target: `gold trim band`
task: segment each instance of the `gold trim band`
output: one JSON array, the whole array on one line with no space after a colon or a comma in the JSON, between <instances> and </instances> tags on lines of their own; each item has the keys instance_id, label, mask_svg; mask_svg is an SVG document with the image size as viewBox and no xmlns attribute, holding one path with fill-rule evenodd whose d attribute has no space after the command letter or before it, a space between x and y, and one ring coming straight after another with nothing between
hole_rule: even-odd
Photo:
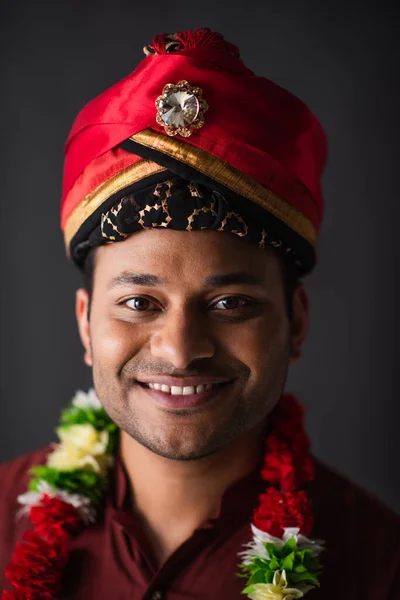
<instances>
[{"instance_id":1,"label":"gold trim band","mask_svg":"<svg viewBox=\"0 0 400 600\"><path fill-rule=\"evenodd\" d=\"M64 230L64 237L67 253L69 256L69 246L72 239L82 224L109 198L116 193L133 184L149 176L166 170L166 168L155 163L148 159L143 159L117 173L113 177L99 185L95 190L88 194L72 212L68 218Z\"/></svg>"},{"instance_id":2,"label":"gold trim band","mask_svg":"<svg viewBox=\"0 0 400 600\"><path fill-rule=\"evenodd\" d=\"M134 135L130 139L142 145L159 151L193 168L261 206L283 222L305 239L315 248L317 236L315 226L306 216L288 202L258 182L211 154L190 144L154 131L150 129L146 129Z\"/></svg>"},{"instance_id":3,"label":"gold trim band","mask_svg":"<svg viewBox=\"0 0 400 600\"><path fill-rule=\"evenodd\" d=\"M223 161L203 150L197 148L192 145L156 132L150 129L146 129L132 136L132 140L142 145L156 150L194 168L205 175L254 202L271 213L308 241L315 249L317 234L313 223L301 212L279 196L264 186ZM64 238L68 255L70 242L81 226L108 198L127 187L151 175L168 170L149 159L143 159L138 162L122 170L105 182L101 184L84 198L67 219L64 231Z\"/></svg>"}]
</instances>

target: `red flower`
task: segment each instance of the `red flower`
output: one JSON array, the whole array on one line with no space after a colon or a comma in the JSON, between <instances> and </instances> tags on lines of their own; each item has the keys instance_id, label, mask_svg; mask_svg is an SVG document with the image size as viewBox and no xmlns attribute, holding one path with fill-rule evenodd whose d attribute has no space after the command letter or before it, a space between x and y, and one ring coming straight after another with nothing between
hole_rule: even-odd
<instances>
[{"instance_id":1,"label":"red flower","mask_svg":"<svg viewBox=\"0 0 400 600\"><path fill-rule=\"evenodd\" d=\"M273 414L273 430L268 437L266 442L267 450L264 460L264 466L261 473L262 477L271 484L277 485L284 491L294 491L314 478L313 464L308 454L310 446L309 438L304 430L302 422L302 411L296 403L293 397L284 397L277 406ZM290 415L295 416L294 421L291 420Z\"/></svg>"},{"instance_id":2,"label":"red flower","mask_svg":"<svg viewBox=\"0 0 400 600\"><path fill-rule=\"evenodd\" d=\"M260 495L260 504L253 517L254 523L257 528L270 534L276 537L281 537L283 533L283 529L287 527L298 527L303 535L310 535L313 524L312 505L305 491L289 492L284 493L271 486L265 494Z\"/></svg>"},{"instance_id":3,"label":"red flower","mask_svg":"<svg viewBox=\"0 0 400 600\"><path fill-rule=\"evenodd\" d=\"M304 433L303 418L304 420L304 412L303 408L293 395L283 395L276 407L270 416L269 420L272 429L276 435L283 439L288 440L292 439L298 432Z\"/></svg>"},{"instance_id":4,"label":"red flower","mask_svg":"<svg viewBox=\"0 0 400 600\"><path fill-rule=\"evenodd\" d=\"M314 469L312 461L308 453L300 454L293 453L287 445L282 442L280 449L273 452L267 452L264 461L264 465L261 474L262 478L271 484L278 485L284 491L294 491L313 479L314 475Z\"/></svg>"},{"instance_id":5,"label":"red flower","mask_svg":"<svg viewBox=\"0 0 400 600\"><path fill-rule=\"evenodd\" d=\"M262 478L271 484L279 486L292 491L295 486L295 477L293 461L293 457L286 443L281 441L276 435L270 434L267 444L268 450L264 459L264 465L261 471Z\"/></svg>"},{"instance_id":6,"label":"red flower","mask_svg":"<svg viewBox=\"0 0 400 600\"><path fill-rule=\"evenodd\" d=\"M284 514L284 511L282 495L277 489L272 487L267 490L267 493L260 495L259 499L260 501L259 507L255 510L253 518L254 524L257 528L270 534L276 537L281 537L282 533L281 520Z\"/></svg>"},{"instance_id":7,"label":"red flower","mask_svg":"<svg viewBox=\"0 0 400 600\"><path fill-rule=\"evenodd\" d=\"M59 540L47 541L43 539L34 531L26 531L23 537L23 541L17 544L12 560L6 571L6 576L10 584L21 594L15 597L34 598L34 594L42 594L44 598L50 598L56 594L59 588L62 572L68 559L68 549L65 540Z\"/></svg>"},{"instance_id":8,"label":"red flower","mask_svg":"<svg viewBox=\"0 0 400 600\"><path fill-rule=\"evenodd\" d=\"M41 499L41 505L32 507L30 511L30 518L35 527L35 530L39 535L48 540L66 538L79 531L83 524L82 518L76 508L56 497L50 497L45 493Z\"/></svg>"}]
</instances>

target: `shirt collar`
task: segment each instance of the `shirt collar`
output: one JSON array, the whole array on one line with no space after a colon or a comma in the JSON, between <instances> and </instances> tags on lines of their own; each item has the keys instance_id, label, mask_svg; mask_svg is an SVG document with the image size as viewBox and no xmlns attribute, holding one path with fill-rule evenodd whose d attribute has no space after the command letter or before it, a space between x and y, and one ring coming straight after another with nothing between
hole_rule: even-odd
<instances>
[{"instance_id":1,"label":"shirt collar","mask_svg":"<svg viewBox=\"0 0 400 600\"><path fill-rule=\"evenodd\" d=\"M231 484L225 491L221 497L218 516L215 518L209 519L200 525L199 529L205 528L218 527L229 522L235 522L239 524L246 522L251 522L254 509L258 506L258 496L265 491L266 483L260 478L260 464L252 472ZM116 457L115 465L110 477L110 499L114 509L115 517L119 520L125 520L132 517L132 506L131 495L128 476L123 463L121 455L118 453Z\"/></svg>"}]
</instances>

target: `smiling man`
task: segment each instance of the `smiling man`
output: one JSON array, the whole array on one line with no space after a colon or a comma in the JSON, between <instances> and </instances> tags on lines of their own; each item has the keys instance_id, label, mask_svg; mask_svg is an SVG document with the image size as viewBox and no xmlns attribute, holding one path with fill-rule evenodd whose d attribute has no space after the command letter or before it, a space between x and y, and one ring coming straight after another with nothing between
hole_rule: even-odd
<instances>
[{"instance_id":1,"label":"smiling man","mask_svg":"<svg viewBox=\"0 0 400 600\"><path fill-rule=\"evenodd\" d=\"M276 600L300 598L382 600L400 598L400 519L359 489L312 458L299 401L284 391L288 368L301 357L308 326L308 300L301 278L313 269L322 214L321 178L326 156L325 136L316 118L302 102L267 79L256 77L240 60L238 49L218 34L205 29L158 36L145 50L146 58L133 73L88 104L76 119L66 146L62 224L68 253L84 274L84 286L76 292L76 313L86 364L93 370L94 390L78 393L64 412L58 430L60 444L14 460L0 468L5 485L0 496L0 582L5 588L2 599L41 600L57 599L214 600L229 599Z\"/></svg>"},{"instance_id":2,"label":"smiling man","mask_svg":"<svg viewBox=\"0 0 400 600\"><path fill-rule=\"evenodd\" d=\"M124 430L123 441L127 448L143 446L161 456L176 460L194 460L213 455L242 436L264 427L265 419L281 395L291 354L298 354L305 332L306 311L304 290L296 293L296 332L290 330L286 306L281 262L272 252L262 251L232 235L209 231L192 233L154 230L135 234L122 243L96 250L90 316L88 320L89 295L86 289L79 290L77 309L81 335L86 351L86 361L93 369L94 380L101 400L111 418Z\"/></svg>"}]
</instances>

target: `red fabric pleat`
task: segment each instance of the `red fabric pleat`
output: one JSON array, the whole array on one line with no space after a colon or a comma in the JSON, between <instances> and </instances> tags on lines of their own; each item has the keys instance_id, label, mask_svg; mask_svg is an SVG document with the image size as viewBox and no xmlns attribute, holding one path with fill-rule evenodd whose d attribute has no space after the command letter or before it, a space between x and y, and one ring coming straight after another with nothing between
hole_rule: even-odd
<instances>
[{"instance_id":1,"label":"red fabric pleat","mask_svg":"<svg viewBox=\"0 0 400 600\"><path fill-rule=\"evenodd\" d=\"M69 217L73 211L80 203L85 198L102 184L124 169L140 161L141 157L135 155L120 148L113 148L102 155L94 159L84 170L66 196L64 200L63 208L61 216L61 227L63 231Z\"/></svg>"},{"instance_id":2,"label":"red fabric pleat","mask_svg":"<svg viewBox=\"0 0 400 600\"><path fill-rule=\"evenodd\" d=\"M148 128L164 133L164 129L157 124L155 102L166 84L185 79L191 84L202 88L204 97L209 105L203 128L195 131L185 142L216 156L273 191L291 203L310 219L318 230L322 217L322 197L320 181L326 158L326 142L324 133L318 121L306 105L290 93L265 78L257 77L238 60L227 52L211 47L203 47L172 54L147 56L133 73L90 102L77 117L67 141L63 188L62 222L75 206L65 201L69 191L88 165L114 148L121 142L138 132Z\"/></svg>"}]
</instances>

